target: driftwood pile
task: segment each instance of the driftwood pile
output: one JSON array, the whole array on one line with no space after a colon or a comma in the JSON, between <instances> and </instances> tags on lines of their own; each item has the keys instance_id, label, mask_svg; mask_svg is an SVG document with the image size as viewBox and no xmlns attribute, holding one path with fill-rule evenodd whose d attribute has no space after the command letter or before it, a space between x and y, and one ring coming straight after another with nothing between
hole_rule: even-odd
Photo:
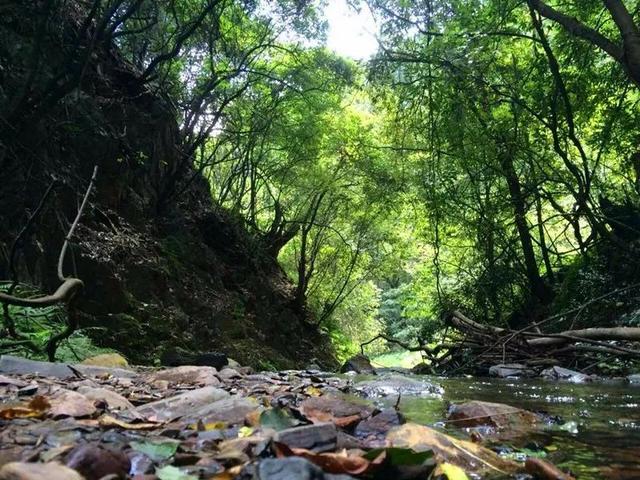
<instances>
[{"instance_id":1,"label":"driftwood pile","mask_svg":"<svg viewBox=\"0 0 640 480\"><path fill-rule=\"evenodd\" d=\"M584 372L597 372L602 364L617 364L625 360L640 360L640 328L632 327L595 328L569 330L556 333L545 333L541 330L559 316L554 316L517 330L478 323L458 311L453 311L445 316L446 328L441 342L434 347L428 346L426 341L419 339L417 345L410 345L383 334L360 345L363 352L365 346L380 338L408 350L421 352L426 363L421 373L428 373L452 375L465 373L486 374L491 366L502 364L519 364L534 372L555 366L561 366Z\"/></svg>"}]
</instances>

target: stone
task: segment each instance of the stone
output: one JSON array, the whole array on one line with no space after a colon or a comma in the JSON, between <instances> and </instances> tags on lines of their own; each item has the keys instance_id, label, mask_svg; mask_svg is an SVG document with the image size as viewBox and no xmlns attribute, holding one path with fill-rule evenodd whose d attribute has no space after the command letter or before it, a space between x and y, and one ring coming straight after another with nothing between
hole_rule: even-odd
<instances>
[{"instance_id":1,"label":"stone","mask_svg":"<svg viewBox=\"0 0 640 480\"><path fill-rule=\"evenodd\" d=\"M5 376L6 375L0 375L0 385L11 385L16 387L21 388L28 386L28 383L21 380Z\"/></svg>"},{"instance_id":2,"label":"stone","mask_svg":"<svg viewBox=\"0 0 640 480\"><path fill-rule=\"evenodd\" d=\"M41 463L11 462L0 468L0 480L83 480L84 478L79 473L72 469L55 462Z\"/></svg>"},{"instance_id":3,"label":"stone","mask_svg":"<svg viewBox=\"0 0 640 480\"><path fill-rule=\"evenodd\" d=\"M240 363L235 360L231 358L227 358L227 367L235 369L240 368L242 367Z\"/></svg>"},{"instance_id":4,"label":"stone","mask_svg":"<svg viewBox=\"0 0 640 480\"><path fill-rule=\"evenodd\" d=\"M200 408L188 413L186 416L196 422L200 420L205 424L221 422L231 425L240 424L244 422L246 416L253 412L260 411L264 409L255 399L251 398L236 396L232 396L203 406Z\"/></svg>"},{"instance_id":5,"label":"stone","mask_svg":"<svg viewBox=\"0 0 640 480\"><path fill-rule=\"evenodd\" d=\"M473 427L486 425L501 429L525 430L533 426L538 422L538 418L534 413L504 404L479 401L471 401L463 403L451 405L449 410L448 417L450 424L460 427Z\"/></svg>"},{"instance_id":6,"label":"stone","mask_svg":"<svg viewBox=\"0 0 640 480\"><path fill-rule=\"evenodd\" d=\"M274 438L278 442L283 443L292 448L304 448L318 453L335 450L337 439L337 431L336 426L332 423L318 423L315 424L285 429L277 433Z\"/></svg>"},{"instance_id":7,"label":"stone","mask_svg":"<svg viewBox=\"0 0 640 480\"><path fill-rule=\"evenodd\" d=\"M147 383L153 383L159 381L166 381L170 384L212 386L219 385L220 381L216 375L218 372L214 367L204 366L185 365L164 370L161 370L150 375L147 379Z\"/></svg>"},{"instance_id":8,"label":"stone","mask_svg":"<svg viewBox=\"0 0 640 480\"><path fill-rule=\"evenodd\" d=\"M320 468L304 458L298 457L289 457L285 458L270 458L260 461L257 466L252 480L347 480L355 478L348 475L324 473Z\"/></svg>"},{"instance_id":9,"label":"stone","mask_svg":"<svg viewBox=\"0 0 640 480\"><path fill-rule=\"evenodd\" d=\"M375 370L366 356L359 354L352 357L346 361L343 365L340 370L341 373L352 372L363 374L375 374Z\"/></svg>"},{"instance_id":10,"label":"stone","mask_svg":"<svg viewBox=\"0 0 640 480\"><path fill-rule=\"evenodd\" d=\"M354 433L357 437L381 436L385 434L391 429L404 423L404 419L401 414L394 409L388 408L390 409L385 409L376 415L368 419L361 421L356 427Z\"/></svg>"},{"instance_id":11,"label":"stone","mask_svg":"<svg viewBox=\"0 0 640 480\"><path fill-rule=\"evenodd\" d=\"M374 409L371 404L353 400L343 395L325 395L318 397L309 397L300 404L299 409L302 414L308 419L315 423L333 422L336 426L343 428L348 428L369 417L373 413Z\"/></svg>"},{"instance_id":12,"label":"stone","mask_svg":"<svg viewBox=\"0 0 640 480\"><path fill-rule=\"evenodd\" d=\"M118 478L126 478L131 466L129 458L121 451L112 450L101 445L93 444L85 444L77 447L69 453L66 459L66 466L75 470L88 479L100 479L108 475L114 475Z\"/></svg>"},{"instance_id":13,"label":"stone","mask_svg":"<svg viewBox=\"0 0 640 480\"><path fill-rule=\"evenodd\" d=\"M30 360L7 355L0 356L0 373L7 374L14 374L23 375L27 374L54 377L63 379L76 376L66 363L55 363ZM136 377L137 373L131 370L120 368L115 368L94 366L77 364L70 365L83 375L89 377L108 376L128 378Z\"/></svg>"},{"instance_id":14,"label":"stone","mask_svg":"<svg viewBox=\"0 0 640 480\"><path fill-rule=\"evenodd\" d=\"M134 408L134 405L121 395L110 389L102 388L96 388L88 386L82 386L76 390L77 392L83 395L87 398L93 401L102 401L106 403L110 409L127 409Z\"/></svg>"},{"instance_id":15,"label":"stone","mask_svg":"<svg viewBox=\"0 0 640 480\"><path fill-rule=\"evenodd\" d=\"M128 361L121 355L117 353L107 353L93 356L86 359L81 362L82 365L86 365L106 367L128 367Z\"/></svg>"},{"instance_id":16,"label":"stone","mask_svg":"<svg viewBox=\"0 0 640 480\"><path fill-rule=\"evenodd\" d=\"M365 381L355 384L353 388L356 393L368 398L377 398L390 396L397 397L398 395L407 396L432 397L438 398L445 392L440 385L421 379L415 379L397 375L387 375L378 379Z\"/></svg>"},{"instance_id":17,"label":"stone","mask_svg":"<svg viewBox=\"0 0 640 480\"><path fill-rule=\"evenodd\" d=\"M226 381L234 379L241 378L242 376L238 371L232 368L224 367L217 375L220 380Z\"/></svg>"},{"instance_id":18,"label":"stone","mask_svg":"<svg viewBox=\"0 0 640 480\"><path fill-rule=\"evenodd\" d=\"M149 403L135 408L129 411L136 417L141 416L152 421L171 421L189 414L196 409L213 403L229 396L229 393L219 388L209 386L198 389L189 391L164 399Z\"/></svg>"},{"instance_id":19,"label":"stone","mask_svg":"<svg viewBox=\"0 0 640 480\"><path fill-rule=\"evenodd\" d=\"M81 394L77 392L64 389L60 389L48 399L50 406L48 413L52 418L67 417L73 417L78 418L92 416L97 410L93 401Z\"/></svg>"},{"instance_id":20,"label":"stone","mask_svg":"<svg viewBox=\"0 0 640 480\"><path fill-rule=\"evenodd\" d=\"M414 366L411 370L412 373L418 375L424 375L433 374L433 368L430 364L422 362Z\"/></svg>"},{"instance_id":21,"label":"stone","mask_svg":"<svg viewBox=\"0 0 640 480\"><path fill-rule=\"evenodd\" d=\"M534 371L528 367L522 364L513 363L515 364L500 364L489 367L489 375L493 377L505 378L512 377L531 377L535 375Z\"/></svg>"},{"instance_id":22,"label":"stone","mask_svg":"<svg viewBox=\"0 0 640 480\"><path fill-rule=\"evenodd\" d=\"M541 372L541 376L546 379L549 380L565 381L571 383L582 383L591 382L597 379L597 377L585 374L558 366L554 366Z\"/></svg>"},{"instance_id":23,"label":"stone","mask_svg":"<svg viewBox=\"0 0 640 480\"><path fill-rule=\"evenodd\" d=\"M626 377L631 384L634 385L640 385L640 374L633 374Z\"/></svg>"}]
</instances>

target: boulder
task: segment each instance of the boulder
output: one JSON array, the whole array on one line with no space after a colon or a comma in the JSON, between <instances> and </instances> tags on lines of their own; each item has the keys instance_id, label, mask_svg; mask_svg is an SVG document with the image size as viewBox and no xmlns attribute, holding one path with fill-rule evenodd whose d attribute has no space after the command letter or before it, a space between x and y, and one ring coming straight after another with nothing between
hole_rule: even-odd
<instances>
[{"instance_id":1,"label":"boulder","mask_svg":"<svg viewBox=\"0 0 640 480\"><path fill-rule=\"evenodd\" d=\"M531 377L535 376L535 372L527 366L520 364L514 363L512 364L501 364L495 365L489 368L489 375L495 377L503 378L514 377Z\"/></svg>"},{"instance_id":2,"label":"boulder","mask_svg":"<svg viewBox=\"0 0 640 480\"><path fill-rule=\"evenodd\" d=\"M341 373L352 372L363 374L375 374L375 370L371 364L369 359L363 355L359 354L352 357L346 361L343 365L340 370Z\"/></svg>"},{"instance_id":3,"label":"boulder","mask_svg":"<svg viewBox=\"0 0 640 480\"><path fill-rule=\"evenodd\" d=\"M564 381L572 383L584 383L593 381L598 378L594 376L585 374L558 366L554 366L541 372L542 377L548 380Z\"/></svg>"},{"instance_id":4,"label":"boulder","mask_svg":"<svg viewBox=\"0 0 640 480\"><path fill-rule=\"evenodd\" d=\"M534 413L504 404L479 401L471 401L464 403L451 405L448 414L448 419L450 424L461 427L473 427L486 425L501 429L508 429L522 430L527 429L535 425L539 418Z\"/></svg>"},{"instance_id":5,"label":"boulder","mask_svg":"<svg viewBox=\"0 0 640 480\"><path fill-rule=\"evenodd\" d=\"M23 375L28 374L53 377L62 379L75 376L74 372L69 368L69 364L63 363L55 363L31 360L7 355L0 356L0 373ZM137 376L136 372L127 369L77 364L71 364L73 368L82 374L89 377L95 377L110 376L120 378L132 378Z\"/></svg>"}]
</instances>

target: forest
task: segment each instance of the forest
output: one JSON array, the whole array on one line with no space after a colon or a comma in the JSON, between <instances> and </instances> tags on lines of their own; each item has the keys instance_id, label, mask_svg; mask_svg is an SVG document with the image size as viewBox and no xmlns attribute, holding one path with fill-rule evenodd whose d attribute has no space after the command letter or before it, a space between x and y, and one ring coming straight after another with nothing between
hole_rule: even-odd
<instances>
[{"instance_id":1,"label":"forest","mask_svg":"<svg viewBox=\"0 0 640 480\"><path fill-rule=\"evenodd\" d=\"M33 465L66 459L58 478L251 478L267 480L302 478L486 478L639 478L640 349L640 1L625 0L3 0L0 9L0 479L44 479ZM42 421L62 429L59 416L86 423L88 442L106 442L104 428L143 435L125 446L127 469L85 470L87 458L107 459L105 449L51 441L45 450L17 448L19 421L30 422L36 438ZM323 424L335 423L336 445L323 450L308 439L286 442L284 432ZM256 458L303 458L320 467L264 466ZM173 396L196 394L195 386L229 392L188 399L201 409L172 402ZM126 402L112 412L114 399L89 396L99 372L103 387ZM330 397L333 390L370 399L374 407ZM80 394L104 404L77 415ZM135 470L131 451L146 457L147 469ZM222 413L204 407L219 402L233 403ZM192 426L202 440L184 443ZM166 440L167 425L183 433ZM278 431L266 441L263 429ZM361 442L344 444L343 434ZM453 404L442 421L444 404Z\"/></svg>"}]
</instances>

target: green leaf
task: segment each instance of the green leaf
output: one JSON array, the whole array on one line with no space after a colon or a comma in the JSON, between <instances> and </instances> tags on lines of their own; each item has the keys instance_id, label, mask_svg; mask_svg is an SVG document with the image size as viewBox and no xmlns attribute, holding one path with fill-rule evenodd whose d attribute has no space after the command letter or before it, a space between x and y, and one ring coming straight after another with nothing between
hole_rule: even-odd
<instances>
[{"instance_id":1,"label":"green leaf","mask_svg":"<svg viewBox=\"0 0 640 480\"><path fill-rule=\"evenodd\" d=\"M463 469L458 466L448 463L443 463L438 466L438 470L434 473L437 475L444 475L447 480L468 480L468 477Z\"/></svg>"},{"instance_id":2,"label":"green leaf","mask_svg":"<svg viewBox=\"0 0 640 480\"><path fill-rule=\"evenodd\" d=\"M177 442L168 440L168 441L157 442L145 441L133 441L129 443L133 449L146 455L152 460L159 461L167 459L171 457L176 453L179 443Z\"/></svg>"},{"instance_id":3,"label":"green leaf","mask_svg":"<svg viewBox=\"0 0 640 480\"><path fill-rule=\"evenodd\" d=\"M387 461L394 466L409 466L422 465L433 458L433 452L429 450L422 452L417 452L409 448L391 447L389 448L382 448L371 450L364 455L365 459L372 460L385 450Z\"/></svg>"},{"instance_id":4,"label":"green leaf","mask_svg":"<svg viewBox=\"0 0 640 480\"><path fill-rule=\"evenodd\" d=\"M197 480L198 477L188 474L184 472L178 468L173 466L167 466L156 470L155 475L161 480Z\"/></svg>"}]
</instances>

